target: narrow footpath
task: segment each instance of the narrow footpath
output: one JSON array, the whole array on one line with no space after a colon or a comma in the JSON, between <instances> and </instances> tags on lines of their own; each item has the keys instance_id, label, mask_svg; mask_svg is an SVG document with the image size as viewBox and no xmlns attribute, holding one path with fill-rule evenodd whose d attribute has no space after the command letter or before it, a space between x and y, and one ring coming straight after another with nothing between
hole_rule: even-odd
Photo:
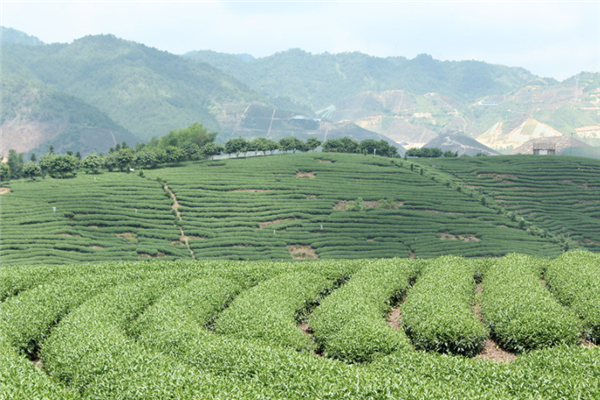
<instances>
[{"instance_id":1,"label":"narrow footpath","mask_svg":"<svg viewBox=\"0 0 600 400\"><path fill-rule=\"evenodd\" d=\"M171 207L176 213L178 220L182 221L181 214L178 209L180 206L175 195L172 190L167 186L169 185L164 185L164 190L168 191L173 199L173 203ZM185 235L185 233L182 226L178 226L180 231L180 241L184 243L187 247L193 259L196 259L195 255L189 244L189 237Z\"/></svg>"}]
</instances>

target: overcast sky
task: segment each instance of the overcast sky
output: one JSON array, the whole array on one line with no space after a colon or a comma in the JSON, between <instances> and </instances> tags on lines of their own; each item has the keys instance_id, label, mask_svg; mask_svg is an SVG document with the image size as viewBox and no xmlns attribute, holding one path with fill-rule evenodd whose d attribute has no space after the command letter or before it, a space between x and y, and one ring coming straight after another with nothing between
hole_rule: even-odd
<instances>
[{"instance_id":1,"label":"overcast sky","mask_svg":"<svg viewBox=\"0 0 600 400\"><path fill-rule=\"evenodd\" d=\"M86 35L108 33L177 54L204 49L230 53L249 53L258 58L291 48L300 48L313 53L358 51L377 56L402 56L412 58L421 53L431 54L434 58L444 60L479 60L492 63L523 67L538 75L564 79L582 71L598 71L600 64L600 2L495 2L491 1L463 2L444 1L436 2L257 2L143 1L133 2L113 1L33 2L2 0L1 24L34 35L46 43L69 42Z\"/></svg>"}]
</instances>

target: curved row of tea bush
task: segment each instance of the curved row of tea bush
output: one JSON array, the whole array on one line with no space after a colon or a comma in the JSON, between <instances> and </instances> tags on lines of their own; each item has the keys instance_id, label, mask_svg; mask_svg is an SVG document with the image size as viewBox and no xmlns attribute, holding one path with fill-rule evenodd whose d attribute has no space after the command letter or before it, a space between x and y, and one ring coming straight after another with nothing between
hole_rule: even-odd
<instances>
[{"instance_id":1,"label":"curved row of tea bush","mask_svg":"<svg viewBox=\"0 0 600 400\"><path fill-rule=\"evenodd\" d=\"M511 254L501 259L488 269L483 280L483 289L482 312L485 321L489 327L493 337L504 349L519 352L561 344L576 344L581 336L581 321L561 305L542 283L541 278L542 270L547 261L521 255Z\"/></svg>"},{"instance_id":2,"label":"curved row of tea bush","mask_svg":"<svg viewBox=\"0 0 600 400\"><path fill-rule=\"evenodd\" d=\"M439 260L387 260L353 261L337 260L296 263L203 261L152 262L52 266L47 275L42 267L14 266L0 269L3 299L0 303L0 397L10 399L44 398L49 399L257 399L350 398L354 399L393 398L415 399L432 398L459 399L570 398L593 399L600 397L599 348L573 345L527 352L511 363L499 363L477 358L456 357L432 352L414 352L406 336L389 355L371 353L372 363L348 363L271 342L268 337L248 339L211 330L238 300L273 296L256 290L293 276L321 276L330 283L351 276L345 284L333 290L314 310L313 316L330 302L336 303L337 310L349 313L335 313L330 329L336 330L335 320L354 320L357 324L344 331L356 354L371 351L380 339L388 339L393 335L404 335L403 330L394 330L385 323L387 311L397 299L420 270L426 271ZM333 334L341 344L345 340L340 331ZM290 306L286 317L299 311ZM41 358L36 367L30 359ZM343 298L348 299L348 306L339 300Z\"/></svg>"},{"instance_id":3,"label":"curved row of tea bush","mask_svg":"<svg viewBox=\"0 0 600 400\"><path fill-rule=\"evenodd\" d=\"M422 273L415 285L410 291L406 301L402 307L403 324L406 332L416 349L434 351L453 354L460 354L472 357L480 352L489 333L485 327L478 319L471 309L474 302L475 274L481 271L481 263L447 255L429 263L426 270Z\"/></svg>"},{"instance_id":4,"label":"curved row of tea bush","mask_svg":"<svg viewBox=\"0 0 600 400\"><path fill-rule=\"evenodd\" d=\"M409 348L409 342L402 330L395 330L386 323L386 317L392 306L397 304L407 290L419 271L420 263L394 259L387 261L370 261L343 286L325 299L309 318L309 324L314 333L314 338L321 352L326 356L352 362L368 362L378 356Z\"/></svg>"},{"instance_id":5,"label":"curved row of tea bush","mask_svg":"<svg viewBox=\"0 0 600 400\"><path fill-rule=\"evenodd\" d=\"M562 304L575 312L583 321L585 338L595 343L600 343L600 256L592 253L578 251L567 253L553 261L546 267L545 276L548 286Z\"/></svg>"}]
</instances>

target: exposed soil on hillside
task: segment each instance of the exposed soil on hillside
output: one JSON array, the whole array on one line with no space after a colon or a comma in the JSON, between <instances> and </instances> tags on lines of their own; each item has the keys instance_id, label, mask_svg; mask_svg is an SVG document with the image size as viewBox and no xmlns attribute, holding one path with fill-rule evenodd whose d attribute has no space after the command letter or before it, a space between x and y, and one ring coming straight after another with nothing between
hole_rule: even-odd
<instances>
[{"instance_id":1,"label":"exposed soil on hillside","mask_svg":"<svg viewBox=\"0 0 600 400\"><path fill-rule=\"evenodd\" d=\"M319 258L315 251L312 247L308 246L286 246L289 250L291 256L295 259L317 259Z\"/></svg>"},{"instance_id":2,"label":"exposed soil on hillside","mask_svg":"<svg viewBox=\"0 0 600 400\"><path fill-rule=\"evenodd\" d=\"M460 240L466 242L481 241L481 239L472 234L466 235L454 235L447 232L440 232L439 234L441 239L444 240Z\"/></svg>"},{"instance_id":3,"label":"exposed soil on hillside","mask_svg":"<svg viewBox=\"0 0 600 400\"><path fill-rule=\"evenodd\" d=\"M296 175L297 178L316 178L316 176L314 172L298 172Z\"/></svg>"},{"instance_id":4,"label":"exposed soil on hillside","mask_svg":"<svg viewBox=\"0 0 600 400\"><path fill-rule=\"evenodd\" d=\"M61 234L57 234L58 236L73 237L81 237L81 235L74 235L63 233L59 233Z\"/></svg>"},{"instance_id":5,"label":"exposed soil on hillside","mask_svg":"<svg viewBox=\"0 0 600 400\"><path fill-rule=\"evenodd\" d=\"M306 198L309 199L316 199L319 197L316 195L306 195Z\"/></svg>"},{"instance_id":6,"label":"exposed soil on hillside","mask_svg":"<svg viewBox=\"0 0 600 400\"><path fill-rule=\"evenodd\" d=\"M98 246L89 246L90 248L99 250L100 249L104 249L104 247Z\"/></svg>"},{"instance_id":7,"label":"exposed soil on hillside","mask_svg":"<svg viewBox=\"0 0 600 400\"><path fill-rule=\"evenodd\" d=\"M0 194L4 194L11 193L11 189L10 188L6 188L2 187L1 189L0 187Z\"/></svg>"},{"instance_id":8,"label":"exposed soil on hillside","mask_svg":"<svg viewBox=\"0 0 600 400\"><path fill-rule=\"evenodd\" d=\"M143 258L157 258L166 257L166 254L165 254L161 252L157 252L157 254L156 256L152 256L148 254L144 253L140 253L139 252L138 257Z\"/></svg>"},{"instance_id":9,"label":"exposed soil on hillside","mask_svg":"<svg viewBox=\"0 0 600 400\"><path fill-rule=\"evenodd\" d=\"M261 229L267 226L280 223L289 221L298 220L297 218L289 218L285 219L280 219L272 221L260 222L259 223L259 229Z\"/></svg>"},{"instance_id":10,"label":"exposed soil on hillside","mask_svg":"<svg viewBox=\"0 0 600 400\"><path fill-rule=\"evenodd\" d=\"M346 206L348 205L349 201L341 200L333 206L334 211L335 210L342 210L342 211L346 210ZM366 208L378 208L379 206L379 201L363 201L363 205L364 204ZM392 204L394 208L392 209L397 209L405 204L403 203L405 202L392 202Z\"/></svg>"},{"instance_id":11,"label":"exposed soil on hillside","mask_svg":"<svg viewBox=\"0 0 600 400\"><path fill-rule=\"evenodd\" d=\"M319 161L317 162L326 163L333 163L333 161L331 160L320 159L316 161Z\"/></svg>"},{"instance_id":12,"label":"exposed soil on hillside","mask_svg":"<svg viewBox=\"0 0 600 400\"><path fill-rule=\"evenodd\" d=\"M476 175L479 177L492 177L495 179L503 178L507 178L518 179L518 177L517 175L509 174L500 174L484 173L480 173Z\"/></svg>"},{"instance_id":13,"label":"exposed soil on hillside","mask_svg":"<svg viewBox=\"0 0 600 400\"><path fill-rule=\"evenodd\" d=\"M243 190L233 190L229 192L246 192L251 193L266 192L270 192L273 190L269 190L253 189L247 189Z\"/></svg>"},{"instance_id":14,"label":"exposed soil on hillside","mask_svg":"<svg viewBox=\"0 0 600 400\"><path fill-rule=\"evenodd\" d=\"M129 240L135 238L136 236L134 233L130 232L124 232L126 233L120 233L115 235L118 237L122 237L127 240Z\"/></svg>"},{"instance_id":15,"label":"exposed soil on hillside","mask_svg":"<svg viewBox=\"0 0 600 400\"><path fill-rule=\"evenodd\" d=\"M92 225L88 226L88 228L101 229L102 227L95 225Z\"/></svg>"}]
</instances>

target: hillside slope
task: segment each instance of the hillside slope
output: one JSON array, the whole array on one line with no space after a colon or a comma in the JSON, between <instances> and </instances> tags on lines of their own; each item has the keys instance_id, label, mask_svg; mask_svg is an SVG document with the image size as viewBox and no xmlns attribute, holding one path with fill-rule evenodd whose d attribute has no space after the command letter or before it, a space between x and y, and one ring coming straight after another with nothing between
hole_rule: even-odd
<instances>
[{"instance_id":1,"label":"hillside slope","mask_svg":"<svg viewBox=\"0 0 600 400\"><path fill-rule=\"evenodd\" d=\"M144 171L147 179L134 174L106 173L95 176L80 174L75 179L10 182L11 192L2 194L2 231L0 256L4 264L35 263L56 263L109 260L135 260L141 257L242 259L347 258L415 257L430 258L445 254L454 254L472 257L499 256L516 251L534 255L554 257L561 253L562 246L553 235L535 236L517 221L499 213L499 207L487 194L485 198L438 169L422 167L413 162L380 157L333 153L307 153L200 162L178 167ZM360 197L364 200L355 206L360 212L345 209Z\"/></svg>"},{"instance_id":2,"label":"hillside slope","mask_svg":"<svg viewBox=\"0 0 600 400\"><path fill-rule=\"evenodd\" d=\"M378 58L357 52L333 54L328 53L313 54L297 49L291 49L271 56L245 61L236 56L208 51L198 51L186 53L185 57L212 65L244 82L262 94L269 97L287 97L296 103L308 106L316 111L343 99L367 91L374 90L378 91L402 89L417 94L436 92L464 99L475 99L483 95L505 93L535 78L532 74L522 68L513 68L474 61L465 61L455 62L434 60L430 55L422 54L411 60L401 57Z\"/></svg>"},{"instance_id":3,"label":"hillside slope","mask_svg":"<svg viewBox=\"0 0 600 400\"><path fill-rule=\"evenodd\" d=\"M456 160L444 159L428 160L423 162L436 164L438 169L451 173L467 185L487 195L491 196L509 212L513 212L534 224L539 229L555 235L561 235L573 241L572 245L582 247L596 252L600 252L600 161L586 158L572 157L519 155L515 156L479 157Z\"/></svg>"},{"instance_id":4,"label":"hillside slope","mask_svg":"<svg viewBox=\"0 0 600 400\"><path fill-rule=\"evenodd\" d=\"M84 156L91 152L106 152L108 148L124 141L133 146L141 140L116 123L98 109L77 98L56 90L41 82L15 75L4 75L0 88L3 106L0 118L0 154L6 156L10 148L20 152L46 153L49 145L54 146L56 153L63 153L68 150L78 151Z\"/></svg>"}]
</instances>

